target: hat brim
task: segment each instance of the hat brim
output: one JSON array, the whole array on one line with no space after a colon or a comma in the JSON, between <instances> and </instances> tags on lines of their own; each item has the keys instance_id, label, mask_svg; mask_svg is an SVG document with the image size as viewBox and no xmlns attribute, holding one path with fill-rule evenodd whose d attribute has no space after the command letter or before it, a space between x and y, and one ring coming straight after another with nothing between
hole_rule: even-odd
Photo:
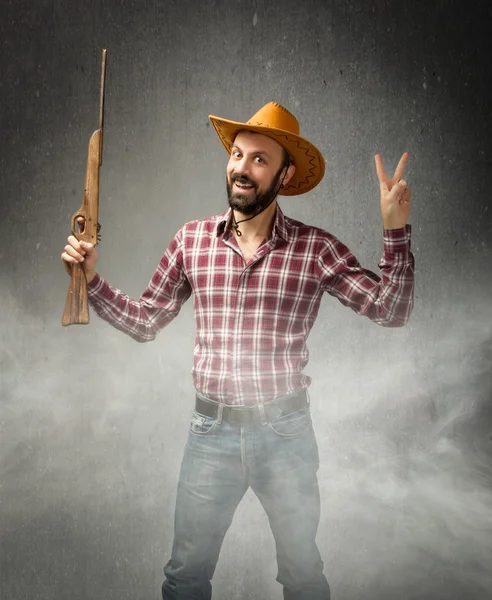
<instances>
[{"instance_id":1,"label":"hat brim","mask_svg":"<svg viewBox=\"0 0 492 600\"><path fill-rule=\"evenodd\" d=\"M233 121L210 115L209 118L219 138L226 150L230 155L234 140L239 131L245 130L265 135L273 139L287 150L296 169L292 179L279 191L279 195L291 196L300 195L313 189L323 178L325 170L325 164L322 154L314 145L304 138L284 130Z\"/></svg>"}]
</instances>

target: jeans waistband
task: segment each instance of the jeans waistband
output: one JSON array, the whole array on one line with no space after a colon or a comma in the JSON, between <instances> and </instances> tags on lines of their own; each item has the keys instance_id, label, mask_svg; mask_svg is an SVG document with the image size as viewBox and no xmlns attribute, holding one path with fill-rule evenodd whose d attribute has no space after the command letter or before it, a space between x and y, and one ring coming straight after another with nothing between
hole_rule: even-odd
<instances>
[{"instance_id":1,"label":"jeans waistband","mask_svg":"<svg viewBox=\"0 0 492 600\"><path fill-rule=\"evenodd\" d=\"M309 405L308 391L304 388L298 391L278 398L263 404L257 404L249 406L237 406L220 403L207 399L197 393L196 397L195 404L195 409L198 413L218 420L236 424L265 423L279 417L296 411Z\"/></svg>"}]
</instances>

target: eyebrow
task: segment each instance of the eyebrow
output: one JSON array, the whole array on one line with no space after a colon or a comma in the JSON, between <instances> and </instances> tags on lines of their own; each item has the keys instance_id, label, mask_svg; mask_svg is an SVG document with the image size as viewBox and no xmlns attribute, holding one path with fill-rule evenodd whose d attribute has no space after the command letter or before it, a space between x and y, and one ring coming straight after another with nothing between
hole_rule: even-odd
<instances>
[{"instance_id":1,"label":"eyebrow","mask_svg":"<svg viewBox=\"0 0 492 600\"><path fill-rule=\"evenodd\" d=\"M249 154L262 155L266 156L271 159L272 158L271 155L264 151L260 150L256 150L251 152ZM233 144L232 149L231 147L231 152L235 149L239 150L242 154L243 152L243 151L237 144Z\"/></svg>"}]
</instances>

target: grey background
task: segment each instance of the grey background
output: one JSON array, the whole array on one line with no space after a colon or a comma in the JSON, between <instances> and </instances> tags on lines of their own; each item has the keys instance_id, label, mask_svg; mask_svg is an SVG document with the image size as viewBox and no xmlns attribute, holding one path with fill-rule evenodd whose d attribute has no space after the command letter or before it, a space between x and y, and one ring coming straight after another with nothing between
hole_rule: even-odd
<instances>
[{"instance_id":1,"label":"grey background","mask_svg":"<svg viewBox=\"0 0 492 600\"><path fill-rule=\"evenodd\" d=\"M408 327L395 330L381 329L326 297L310 339L313 412L322 461L319 475L323 506L318 540L335 600L489 599L492 588L492 406L492 255L490 193L491 135L490 48L491 14L488 2L288 1L103 1L81 2L1 0L1 48L1 235L0 594L2 599L159 598L163 565L170 553L176 482L194 397L190 375L194 334L191 305L151 344L141 346L93 316L90 326L62 328L60 322L69 281L58 259L69 231L69 218L81 204L88 138L97 125L101 47L108 47L105 136L101 184L100 273L134 298L144 290L163 251L183 222L224 211L226 204L224 177L227 157L207 119L209 113L244 121L270 99L282 103L300 119L302 133L324 152L328 170L322 183L306 196L280 200L286 214L331 231L347 244L366 267L376 270L383 246L373 154L381 151L389 172L405 150L412 152L406 175L413 191L413 246L417 263L416 307ZM266 519L254 495L246 495L224 545L213 585L216 600L279 598L273 542Z\"/></svg>"}]
</instances>

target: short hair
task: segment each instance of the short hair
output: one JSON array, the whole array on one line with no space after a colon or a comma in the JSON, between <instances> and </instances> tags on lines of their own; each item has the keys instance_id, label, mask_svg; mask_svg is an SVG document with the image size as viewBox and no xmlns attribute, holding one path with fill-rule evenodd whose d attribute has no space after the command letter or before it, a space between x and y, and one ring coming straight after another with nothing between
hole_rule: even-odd
<instances>
[{"instance_id":1,"label":"short hair","mask_svg":"<svg viewBox=\"0 0 492 600\"><path fill-rule=\"evenodd\" d=\"M291 163L292 165L293 163L292 159L291 157L287 150L282 146L283 156L282 168L289 167Z\"/></svg>"}]
</instances>

